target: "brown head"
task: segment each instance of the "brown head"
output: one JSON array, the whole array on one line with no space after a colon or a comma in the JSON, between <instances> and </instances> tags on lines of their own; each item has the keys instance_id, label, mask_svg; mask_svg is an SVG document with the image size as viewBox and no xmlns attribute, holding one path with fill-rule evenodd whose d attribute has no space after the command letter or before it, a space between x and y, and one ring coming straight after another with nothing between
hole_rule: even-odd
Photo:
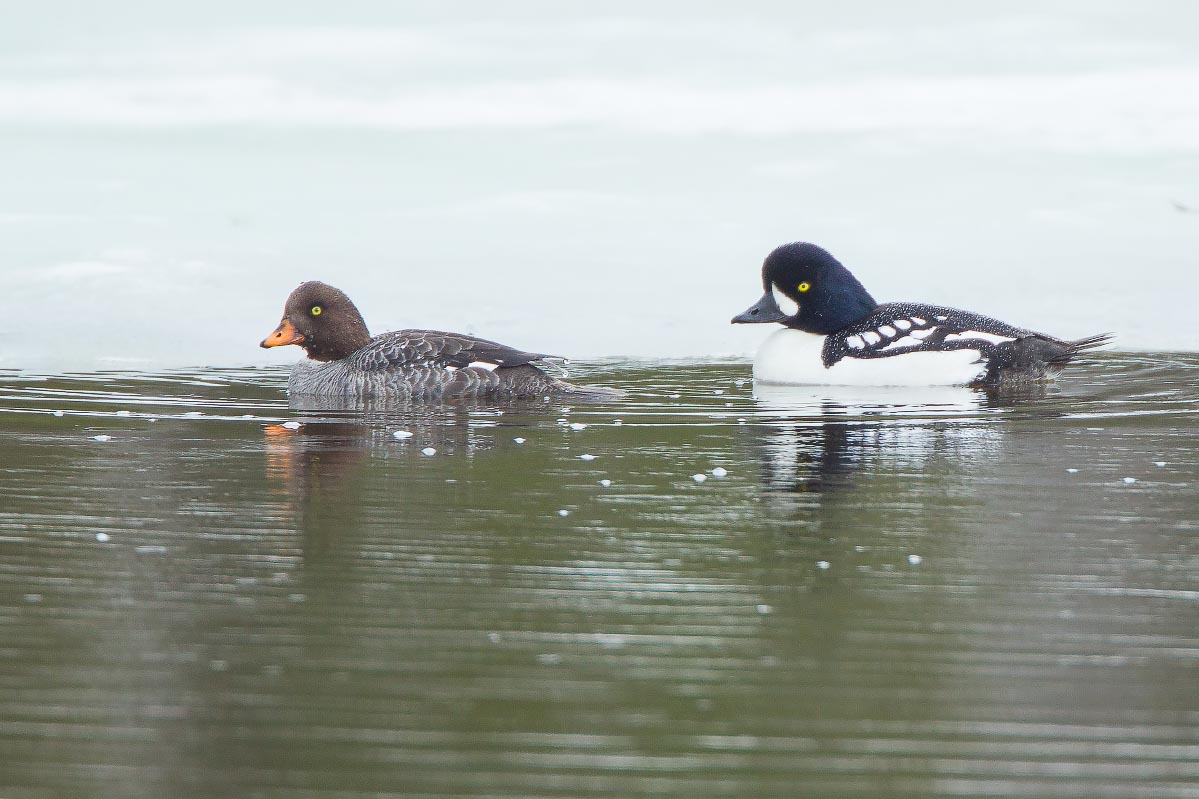
<instances>
[{"instance_id":1,"label":"brown head","mask_svg":"<svg viewBox=\"0 0 1199 799\"><path fill-rule=\"evenodd\" d=\"M359 311L345 294L332 286L318 281L308 281L296 288L287 299L282 320L273 333L259 344L264 348L296 344L305 349L309 358L320 361L341 360L370 342L370 335Z\"/></svg>"}]
</instances>

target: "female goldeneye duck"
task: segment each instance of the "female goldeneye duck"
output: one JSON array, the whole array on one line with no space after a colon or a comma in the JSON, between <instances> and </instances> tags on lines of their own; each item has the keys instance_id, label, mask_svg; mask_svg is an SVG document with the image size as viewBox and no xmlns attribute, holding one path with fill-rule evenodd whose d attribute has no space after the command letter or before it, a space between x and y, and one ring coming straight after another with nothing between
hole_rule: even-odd
<instances>
[{"instance_id":1,"label":"female goldeneye duck","mask_svg":"<svg viewBox=\"0 0 1199 799\"><path fill-rule=\"evenodd\" d=\"M765 293L757 303L731 320L735 323L779 323L786 326L767 339L754 360L754 379L764 383L802 385L958 385L982 388L1050 381L1075 355L1110 341L1109 333L1070 342L984 316L948 307L906 302L878 304L849 270L825 250L811 243L797 242L778 247L765 260L762 270Z\"/></svg>"},{"instance_id":2,"label":"female goldeneye duck","mask_svg":"<svg viewBox=\"0 0 1199 799\"><path fill-rule=\"evenodd\" d=\"M537 367L553 356L521 351L494 342L467 335L425 330L402 330L371 337L361 314L345 293L320 281L303 282L287 299L282 320L272 334L259 344L265 348L296 344L303 348L310 359L297 364L288 379L289 394L350 397L391 396L410 398L479 397L504 398L535 397L572 392L616 392L607 389L578 386L551 377Z\"/></svg>"}]
</instances>

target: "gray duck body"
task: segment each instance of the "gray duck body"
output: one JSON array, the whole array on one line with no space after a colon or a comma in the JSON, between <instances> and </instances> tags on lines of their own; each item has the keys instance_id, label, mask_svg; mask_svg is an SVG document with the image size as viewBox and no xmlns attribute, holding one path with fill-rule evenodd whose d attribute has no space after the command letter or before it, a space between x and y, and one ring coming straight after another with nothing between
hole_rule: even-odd
<instances>
[{"instance_id":1,"label":"gray duck body","mask_svg":"<svg viewBox=\"0 0 1199 799\"><path fill-rule=\"evenodd\" d=\"M424 330L400 330L374 336L365 346L338 360L323 362L305 359L294 367L288 381L288 394L331 397L388 397L422 399L437 399L457 397L530 398L586 390L546 374L537 366L552 356L519 351L494 342L461 334Z\"/></svg>"}]
</instances>

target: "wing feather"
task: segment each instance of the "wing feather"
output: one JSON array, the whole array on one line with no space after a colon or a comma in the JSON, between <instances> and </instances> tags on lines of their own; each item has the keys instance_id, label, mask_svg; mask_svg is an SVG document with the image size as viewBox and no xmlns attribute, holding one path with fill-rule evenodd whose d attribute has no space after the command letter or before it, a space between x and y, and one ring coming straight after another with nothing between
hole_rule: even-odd
<instances>
[{"instance_id":1,"label":"wing feather","mask_svg":"<svg viewBox=\"0 0 1199 799\"><path fill-rule=\"evenodd\" d=\"M823 359L826 366L831 366L844 357L863 358L889 357L914 352L950 351L964 349L978 350L984 359L998 346L1019 339L1031 336L1060 344L1056 339L982 315L949 307L912 303L889 303L880 306L868 316L839 332L828 336L824 345Z\"/></svg>"},{"instance_id":2,"label":"wing feather","mask_svg":"<svg viewBox=\"0 0 1199 799\"><path fill-rule=\"evenodd\" d=\"M364 371L371 371L398 368L443 368L464 369L472 366L490 371L537 363L555 356L518 350L496 342L462 334L428 330L400 330L379 335L352 357L357 361L356 366Z\"/></svg>"}]
</instances>

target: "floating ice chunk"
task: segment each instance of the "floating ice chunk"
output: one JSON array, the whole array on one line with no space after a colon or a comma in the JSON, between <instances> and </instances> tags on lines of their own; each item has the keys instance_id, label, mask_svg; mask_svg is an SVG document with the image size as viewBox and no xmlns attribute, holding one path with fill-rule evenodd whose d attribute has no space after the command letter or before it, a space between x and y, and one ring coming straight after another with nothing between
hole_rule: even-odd
<instances>
[{"instance_id":1,"label":"floating ice chunk","mask_svg":"<svg viewBox=\"0 0 1199 799\"><path fill-rule=\"evenodd\" d=\"M722 467L717 466L711 470L711 474L713 477L720 478L726 477L728 473L727 470Z\"/></svg>"},{"instance_id":2,"label":"floating ice chunk","mask_svg":"<svg viewBox=\"0 0 1199 799\"><path fill-rule=\"evenodd\" d=\"M62 417L65 415L64 411L60 410L56 410L52 412L52 415L56 417Z\"/></svg>"},{"instance_id":3,"label":"floating ice chunk","mask_svg":"<svg viewBox=\"0 0 1199 799\"><path fill-rule=\"evenodd\" d=\"M578 456L579 460L590 461L595 460L597 456L585 453Z\"/></svg>"},{"instance_id":4,"label":"floating ice chunk","mask_svg":"<svg viewBox=\"0 0 1199 799\"><path fill-rule=\"evenodd\" d=\"M1122 477L1122 482L1126 484L1133 484L1137 482L1137 479L1133 477Z\"/></svg>"},{"instance_id":5,"label":"floating ice chunk","mask_svg":"<svg viewBox=\"0 0 1199 799\"><path fill-rule=\"evenodd\" d=\"M569 425L570 429L577 431L582 431L580 430L586 429L587 425L583 423L576 422Z\"/></svg>"},{"instance_id":6,"label":"floating ice chunk","mask_svg":"<svg viewBox=\"0 0 1199 799\"><path fill-rule=\"evenodd\" d=\"M722 395L725 391L721 389L716 389L714 392L715 395Z\"/></svg>"},{"instance_id":7,"label":"floating ice chunk","mask_svg":"<svg viewBox=\"0 0 1199 799\"><path fill-rule=\"evenodd\" d=\"M822 560L816 563L817 568L821 570L826 570L830 568L830 562Z\"/></svg>"},{"instance_id":8,"label":"floating ice chunk","mask_svg":"<svg viewBox=\"0 0 1199 799\"><path fill-rule=\"evenodd\" d=\"M132 415L130 411L122 409L116 412L117 416L127 417Z\"/></svg>"},{"instance_id":9,"label":"floating ice chunk","mask_svg":"<svg viewBox=\"0 0 1199 799\"><path fill-rule=\"evenodd\" d=\"M692 474L691 479L697 483L701 483L707 480L707 475L702 473Z\"/></svg>"},{"instance_id":10,"label":"floating ice chunk","mask_svg":"<svg viewBox=\"0 0 1199 799\"><path fill-rule=\"evenodd\" d=\"M282 426L286 429L292 430L296 430L301 427L301 423L294 421L283 422Z\"/></svg>"},{"instance_id":11,"label":"floating ice chunk","mask_svg":"<svg viewBox=\"0 0 1199 799\"><path fill-rule=\"evenodd\" d=\"M92 437L92 439L98 442L108 442L112 440L112 436L104 434L100 434Z\"/></svg>"},{"instance_id":12,"label":"floating ice chunk","mask_svg":"<svg viewBox=\"0 0 1199 799\"><path fill-rule=\"evenodd\" d=\"M1066 472L1071 474L1078 473L1079 470L1076 468L1068 468L1067 467Z\"/></svg>"},{"instance_id":13,"label":"floating ice chunk","mask_svg":"<svg viewBox=\"0 0 1199 799\"><path fill-rule=\"evenodd\" d=\"M436 454L437 450L432 447L427 447L421 450L422 455L427 456L432 456Z\"/></svg>"},{"instance_id":14,"label":"floating ice chunk","mask_svg":"<svg viewBox=\"0 0 1199 799\"><path fill-rule=\"evenodd\" d=\"M410 431L404 430L397 430L392 433L394 438L398 440L402 440L407 439L413 437L414 433Z\"/></svg>"},{"instance_id":15,"label":"floating ice chunk","mask_svg":"<svg viewBox=\"0 0 1199 799\"><path fill-rule=\"evenodd\" d=\"M517 444L524 444L526 441L526 439L522 437L516 437L512 440Z\"/></svg>"},{"instance_id":16,"label":"floating ice chunk","mask_svg":"<svg viewBox=\"0 0 1199 799\"><path fill-rule=\"evenodd\" d=\"M612 485L612 481L609 479L601 479L598 483L603 487L609 487Z\"/></svg>"},{"instance_id":17,"label":"floating ice chunk","mask_svg":"<svg viewBox=\"0 0 1199 799\"><path fill-rule=\"evenodd\" d=\"M923 559L920 555L915 554L911 554L907 556L907 562L911 565L915 566L921 564Z\"/></svg>"},{"instance_id":18,"label":"floating ice chunk","mask_svg":"<svg viewBox=\"0 0 1199 799\"><path fill-rule=\"evenodd\" d=\"M95 541L102 543L106 543L110 541L110 537L109 534L103 532L99 532L95 534Z\"/></svg>"},{"instance_id":19,"label":"floating ice chunk","mask_svg":"<svg viewBox=\"0 0 1199 799\"><path fill-rule=\"evenodd\" d=\"M567 509L561 509L557 511L557 512L560 517L566 517L570 515L570 511Z\"/></svg>"}]
</instances>

